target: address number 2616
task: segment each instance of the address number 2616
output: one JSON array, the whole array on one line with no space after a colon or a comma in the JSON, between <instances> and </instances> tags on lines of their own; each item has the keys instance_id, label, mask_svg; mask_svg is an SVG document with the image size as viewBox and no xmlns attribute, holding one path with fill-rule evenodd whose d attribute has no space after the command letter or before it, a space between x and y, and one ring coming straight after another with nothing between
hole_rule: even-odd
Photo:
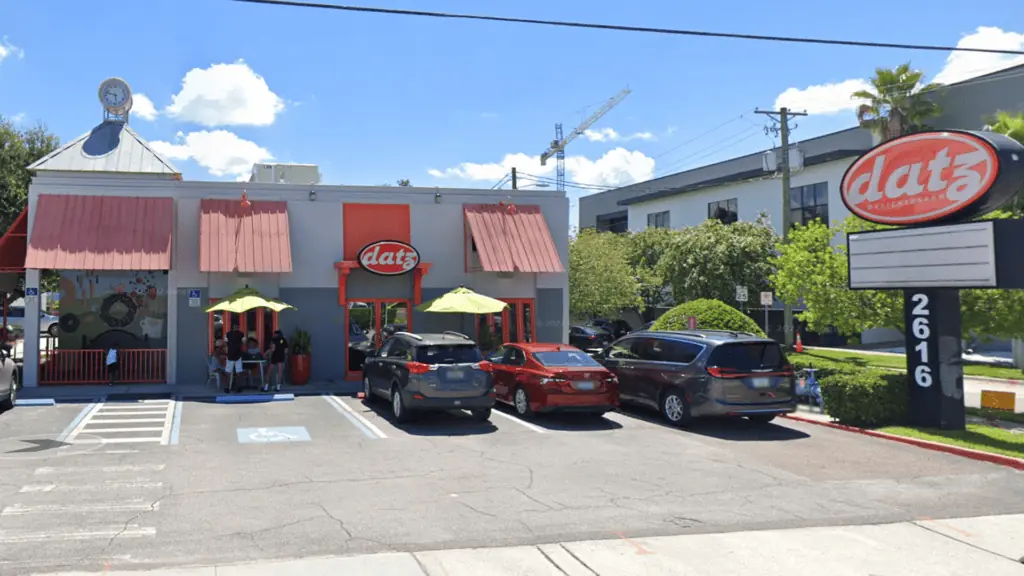
<instances>
[{"instance_id":1,"label":"address number 2616","mask_svg":"<svg viewBox=\"0 0 1024 576\"><path fill-rule=\"evenodd\" d=\"M913 350L907 352L916 354L919 363L914 370L913 377L916 384L921 387L926 388L931 386L933 382L932 368L928 365L929 357L928 340L931 334L929 318L930 314L928 295L919 293L912 295L911 300L914 304L911 314L911 324L908 328L915 343Z\"/></svg>"}]
</instances>

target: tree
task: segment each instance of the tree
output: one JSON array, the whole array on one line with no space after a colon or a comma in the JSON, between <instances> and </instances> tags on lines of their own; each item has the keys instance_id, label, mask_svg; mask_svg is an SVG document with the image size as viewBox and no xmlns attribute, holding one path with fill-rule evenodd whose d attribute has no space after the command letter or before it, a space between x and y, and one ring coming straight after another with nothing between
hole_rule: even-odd
<instances>
[{"instance_id":1,"label":"tree","mask_svg":"<svg viewBox=\"0 0 1024 576\"><path fill-rule=\"evenodd\" d=\"M396 182L398 186L403 187L411 187L411 184L409 179L400 179Z\"/></svg>"},{"instance_id":2,"label":"tree","mask_svg":"<svg viewBox=\"0 0 1024 576\"><path fill-rule=\"evenodd\" d=\"M886 140L925 129L927 120L940 114L942 109L925 94L942 86L934 83L922 86L923 72L911 69L909 61L893 69L877 68L871 81L874 91L862 90L852 93L851 98L866 101L857 109L857 117L861 126L869 129L882 139Z\"/></svg>"},{"instance_id":3,"label":"tree","mask_svg":"<svg viewBox=\"0 0 1024 576\"><path fill-rule=\"evenodd\" d=\"M668 311L657 320L652 327L653 330L688 330L688 317L696 317L698 329L735 331L748 333L763 337L767 337L764 332L755 321L734 307L719 300L707 299L698 299L681 304Z\"/></svg>"},{"instance_id":4,"label":"tree","mask_svg":"<svg viewBox=\"0 0 1024 576\"><path fill-rule=\"evenodd\" d=\"M613 316L626 309L642 309L643 302L639 295L639 287L628 261L628 239L610 232L598 232L585 228L574 238L569 239L569 292L570 316L576 320L592 316Z\"/></svg>"},{"instance_id":5,"label":"tree","mask_svg":"<svg viewBox=\"0 0 1024 576\"><path fill-rule=\"evenodd\" d=\"M656 309L671 303L670 293L666 290L664 277L659 271L659 263L666 252L674 236L679 232L666 228L650 227L627 236L627 257L639 287L639 293L643 303L642 315L645 322L653 320Z\"/></svg>"},{"instance_id":6,"label":"tree","mask_svg":"<svg viewBox=\"0 0 1024 576\"><path fill-rule=\"evenodd\" d=\"M726 225L715 219L710 219L697 226L684 229L675 234L658 264L658 272L671 287L674 301L680 303L696 299L707 298L730 302L735 301L736 285L745 286L753 293L767 289L769 277L773 271L771 262L779 239L763 213L754 222L741 221Z\"/></svg>"},{"instance_id":7,"label":"tree","mask_svg":"<svg viewBox=\"0 0 1024 576\"><path fill-rule=\"evenodd\" d=\"M850 290L848 286L848 258L845 245L833 246L831 241L838 234L886 228L852 216L840 225L830 229L816 220L806 226L797 226L791 231L788 243L780 248L780 255L773 260L776 270L771 279L778 298L795 305L801 298L807 310L800 314L800 319L807 322L810 329L817 331L829 326L846 335L854 335L873 328L894 327L903 330L903 291ZM962 333L964 338L1021 338L1024 334L1024 290L961 290ZM999 210L985 218L1010 218L1013 214Z\"/></svg>"},{"instance_id":8,"label":"tree","mask_svg":"<svg viewBox=\"0 0 1024 576\"><path fill-rule=\"evenodd\" d=\"M996 115L983 119L985 123L984 130L996 132L1007 136L1014 139L1023 144L1024 144L1024 112L1011 113L1004 111L999 111ZM1009 204L1006 208L1016 218L1024 218L1024 198L1019 193Z\"/></svg>"},{"instance_id":9,"label":"tree","mask_svg":"<svg viewBox=\"0 0 1024 576\"><path fill-rule=\"evenodd\" d=\"M32 177L27 167L60 146L58 137L49 132L44 125L38 124L33 128L23 131L18 130L14 123L0 116L0 234L8 231L27 204L29 187ZM59 275L54 271L44 271L41 275L41 290L46 291L56 290L59 282ZM20 288L12 293L16 298L22 295Z\"/></svg>"}]
</instances>

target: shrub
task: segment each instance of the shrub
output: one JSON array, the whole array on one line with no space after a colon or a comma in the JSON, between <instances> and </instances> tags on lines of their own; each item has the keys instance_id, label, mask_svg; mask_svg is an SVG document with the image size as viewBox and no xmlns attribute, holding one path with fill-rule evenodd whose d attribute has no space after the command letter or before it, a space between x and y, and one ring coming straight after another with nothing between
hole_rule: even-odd
<instances>
[{"instance_id":1,"label":"shrub","mask_svg":"<svg viewBox=\"0 0 1024 576\"><path fill-rule=\"evenodd\" d=\"M760 337L767 337L762 329L757 325L755 321L735 308L719 300L707 299L698 299L678 305L665 313L652 326L652 330L688 330L687 317L692 316L696 317L698 329L721 330L750 333Z\"/></svg>"},{"instance_id":2,"label":"shrub","mask_svg":"<svg viewBox=\"0 0 1024 576\"><path fill-rule=\"evenodd\" d=\"M796 371L800 371L809 368L813 368L816 370L815 375L820 382L822 378L838 373L847 373L860 372L867 369L852 362L840 361L818 357L812 354L788 353L787 357Z\"/></svg>"},{"instance_id":3,"label":"shrub","mask_svg":"<svg viewBox=\"0 0 1024 576\"><path fill-rule=\"evenodd\" d=\"M851 370L833 372L819 381L826 412L842 423L860 426L877 426L903 423L907 416L909 400L909 391L905 373L855 367Z\"/></svg>"}]
</instances>

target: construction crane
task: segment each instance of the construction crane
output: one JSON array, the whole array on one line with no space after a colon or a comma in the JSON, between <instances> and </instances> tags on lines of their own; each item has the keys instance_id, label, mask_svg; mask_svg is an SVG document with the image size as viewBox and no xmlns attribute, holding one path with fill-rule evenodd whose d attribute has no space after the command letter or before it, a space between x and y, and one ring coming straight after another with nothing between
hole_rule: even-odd
<instances>
[{"instance_id":1,"label":"construction crane","mask_svg":"<svg viewBox=\"0 0 1024 576\"><path fill-rule=\"evenodd\" d=\"M563 131L561 122L555 125L555 138L548 149L540 155L540 166L546 166L546 161L553 156L557 157L556 174L557 191L565 192L565 148L569 143L582 134L630 94L631 90L626 87L606 102L567 136L563 138Z\"/></svg>"}]
</instances>

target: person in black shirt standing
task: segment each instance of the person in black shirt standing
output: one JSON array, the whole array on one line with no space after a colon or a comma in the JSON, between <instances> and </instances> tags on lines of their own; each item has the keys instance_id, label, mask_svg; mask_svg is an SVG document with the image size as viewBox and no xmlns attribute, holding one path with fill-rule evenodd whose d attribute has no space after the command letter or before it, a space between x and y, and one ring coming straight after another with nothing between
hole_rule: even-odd
<instances>
[{"instance_id":1,"label":"person in black shirt standing","mask_svg":"<svg viewBox=\"0 0 1024 576\"><path fill-rule=\"evenodd\" d=\"M276 371L277 376L275 390L280 391L284 376L283 372L288 344L280 330L275 330L272 336L270 349L269 353L270 365L267 382L264 386L264 391L268 391L270 381Z\"/></svg>"},{"instance_id":2,"label":"person in black shirt standing","mask_svg":"<svg viewBox=\"0 0 1024 576\"><path fill-rule=\"evenodd\" d=\"M236 373L241 375L243 371L242 362L245 338L245 335L240 331L237 319L232 319L231 327L231 331L225 335L225 339L227 347L225 370L228 374L228 385L224 392L231 393L234 388L233 384Z\"/></svg>"}]
</instances>

